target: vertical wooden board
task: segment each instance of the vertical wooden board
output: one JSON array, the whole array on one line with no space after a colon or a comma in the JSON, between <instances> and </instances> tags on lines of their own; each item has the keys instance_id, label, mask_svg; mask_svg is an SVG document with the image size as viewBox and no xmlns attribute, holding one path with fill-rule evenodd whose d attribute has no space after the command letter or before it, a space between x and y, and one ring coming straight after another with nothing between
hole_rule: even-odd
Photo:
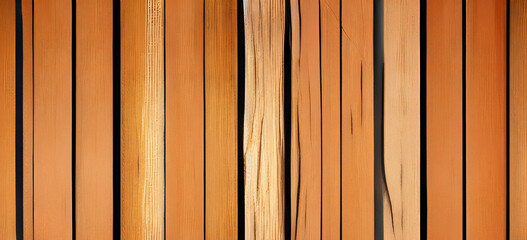
<instances>
[{"instance_id":1,"label":"vertical wooden board","mask_svg":"<svg viewBox=\"0 0 527 240\"><path fill-rule=\"evenodd\" d=\"M188 1L179 0L166 2L166 133L166 239L204 239L204 137L203 56L203 27L204 21L203 10L204 4L203 0L195 1Z\"/></svg>"},{"instance_id":2,"label":"vertical wooden board","mask_svg":"<svg viewBox=\"0 0 527 240\"><path fill-rule=\"evenodd\" d=\"M291 222L291 239L315 239L321 237L321 166L321 126L321 100L319 23L319 2L315 0L309 0L303 1L291 0L292 34L292 108L292 131L291 176L291 201L292 205Z\"/></svg>"},{"instance_id":3,"label":"vertical wooden board","mask_svg":"<svg viewBox=\"0 0 527 240\"><path fill-rule=\"evenodd\" d=\"M238 78L237 67L237 2L233 0L205 0L205 110L205 187L205 238L210 239L236 239L238 230L238 193L237 189L238 183L238 165L237 104L238 100L237 91Z\"/></svg>"},{"instance_id":4,"label":"vertical wooden board","mask_svg":"<svg viewBox=\"0 0 527 240\"><path fill-rule=\"evenodd\" d=\"M510 0L510 7L510 87L510 110L509 114L510 118L510 181L510 235L511 239L527 239L527 170L527 68L527 49L525 45L527 41L527 2L522 0Z\"/></svg>"},{"instance_id":5,"label":"vertical wooden board","mask_svg":"<svg viewBox=\"0 0 527 240\"><path fill-rule=\"evenodd\" d=\"M164 91L164 64L163 60L164 32L164 8L162 0L151 0L145 1L132 0L121 2L121 169L121 238L126 239L164 239Z\"/></svg>"},{"instance_id":6,"label":"vertical wooden board","mask_svg":"<svg viewBox=\"0 0 527 240\"><path fill-rule=\"evenodd\" d=\"M463 120L462 104L463 102L462 75L462 0L437 1L427 0L427 80L427 102L426 113L427 125L427 147L427 235L428 239L461 239L463 235Z\"/></svg>"},{"instance_id":7,"label":"vertical wooden board","mask_svg":"<svg viewBox=\"0 0 527 240\"><path fill-rule=\"evenodd\" d=\"M338 239L340 235L340 180L341 182L340 167L341 160L340 151L340 98L340 76L340 0L322 0L320 5L321 49L321 67L322 111L322 220L322 238L327 239Z\"/></svg>"},{"instance_id":8,"label":"vertical wooden board","mask_svg":"<svg viewBox=\"0 0 527 240\"><path fill-rule=\"evenodd\" d=\"M420 3L416 0L409 1L393 0L385 0L384 5L384 20L385 32L384 39L385 45L384 112L384 167L386 188L383 193L384 217L384 239L418 239L420 235L420 66L420 42L419 23Z\"/></svg>"},{"instance_id":9,"label":"vertical wooden board","mask_svg":"<svg viewBox=\"0 0 527 240\"><path fill-rule=\"evenodd\" d=\"M0 148L0 235L6 238L16 239L16 216L15 173L15 101L15 84L16 80L15 67L15 0L9 0L0 2L0 16L1 14L0 27L0 61Z\"/></svg>"},{"instance_id":10,"label":"vertical wooden board","mask_svg":"<svg viewBox=\"0 0 527 240\"><path fill-rule=\"evenodd\" d=\"M76 124L76 220L76 239L111 239L113 231L113 172L112 168L113 162L113 109L112 32L112 2L105 0L77 0L76 11Z\"/></svg>"},{"instance_id":11,"label":"vertical wooden board","mask_svg":"<svg viewBox=\"0 0 527 240\"><path fill-rule=\"evenodd\" d=\"M342 51L342 127L341 131L342 137L342 239L374 239L374 233L374 107L373 48L373 1L367 0L353 0L351 1L342 1L342 27L341 31Z\"/></svg>"},{"instance_id":12,"label":"vertical wooden board","mask_svg":"<svg viewBox=\"0 0 527 240\"><path fill-rule=\"evenodd\" d=\"M48 1L44 0L34 0L34 7L34 99L34 217L34 234L37 239L72 239L72 234L72 105L72 7L72 2L67 0Z\"/></svg>"},{"instance_id":13,"label":"vertical wooden board","mask_svg":"<svg viewBox=\"0 0 527 240\"><path fill-rule=\"evenodd\" d=\"M506 171L507 156L506 143L506 33L507 1L495 0L487 0L481 1L467 0L466 39L466 162L466 227L467 239L504 239L506 235L506 200L507 196Z\"/></svg>"},{"instance_id":14,"label":"vertical wooden board","mask_svg":"<svg viewBox=\"0 0 527 240\"><path fill-rule=\"evenodd\" d=\"M285 239L284 224L284 182L285 178L284 137L284 69L285 0L274 0L261 3L255 0L244 1L245 35L245 58L246 62L245 85L244 145L245 167L245 239Z\"/></svg>"}]
</instances>

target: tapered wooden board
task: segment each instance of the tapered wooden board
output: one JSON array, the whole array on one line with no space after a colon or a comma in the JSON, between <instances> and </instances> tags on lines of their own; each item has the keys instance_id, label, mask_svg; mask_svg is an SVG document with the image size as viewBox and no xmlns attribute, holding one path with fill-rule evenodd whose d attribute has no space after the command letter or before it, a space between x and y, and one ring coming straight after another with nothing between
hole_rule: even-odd
<instances>
[{"instance_id":1,"label":"tapered wooden board","mask_svg":"<svg viewBox=\"0 0 527 240\"><path fill-rule=\"evenodd\" d=\"M205 0L205 44L205 131L205 188L205 239L237 239L238 229L238 193L238 175L238 119L237 108L238 99L237 88L238 84L237 65L237 0Z\"/></svg>"},{"instance_id":2,"label":"tapered wooden board","mask_svg":"<svg viewBox=\"0 0 527 240\"><path fill-rule=\"evenodd\" d=\"M506 33L507 1L495 0L487 0L481 1L467 0L466 5L466 128L466 229L467 239L504 239L506 235L506 200L507 196L506 187L506 165L507 161L506 138Z\"/></svg>"},{"instance_id":3,"label":"tapered wooden board","mask_svg":"<svg viewBox=\"0 0 527 240\"><path fill-rule=\"evenodd\" d=\"M426 113L427 124L426 129L427 169L427 239L461 239L463 235L463 117L462 60L462 0L435 1L427 0L427 30L426 34L427 44L426 106Z\"/></svg>"},{"instance_id":4,"label":"tapered wooden board","mask_svg":"<svg viewBox=\"0 0 527 240\"><path fill-rule=\"evenodd\" d=\"M112 2L105 0L77 0L76 11L76 129L76 210L76 239L113 239L113 226L113 141L113 105L112 22Z\"/></svg>"},{"instance_id":5,"label":"tapered wooden board","mask_svg":"<svg viewBox=\"0 0 527 240\"><path fill-rule=\"evenodd\" d=\"M203 14L204 0L190 1L166 1L166 131L166 231L167 239L204 239L204 105L203 38L203 27L204 21Z\"/></svg>"}]
</instances>

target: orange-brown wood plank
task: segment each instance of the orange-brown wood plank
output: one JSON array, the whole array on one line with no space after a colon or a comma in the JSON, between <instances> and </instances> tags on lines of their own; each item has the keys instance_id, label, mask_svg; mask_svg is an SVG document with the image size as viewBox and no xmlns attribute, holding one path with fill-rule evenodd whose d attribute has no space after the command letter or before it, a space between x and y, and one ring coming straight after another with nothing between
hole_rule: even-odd
<instances>
[{"instance_id":1,"label":"orange-brown wood plank","mask_svg":"<svg viewBox=\"0 0 527 240\"><path fill-rule=\"evenodd\" d=\"M245 39L245 104L244 129L245 199L245 239L285 239L284 224L284 182L285 178L284 137L284 72L285 0L270 0L262 3L256 0L244 1Z\"/></svg>"},{"instance_id":2,"label":"orange-brown wood plank","mask_svg":"<svg viewBox=\"0 0 527 240\"><path fill-rule=\"evenodd\" d=\"M351 1L342 1L342 105L342 133L342 239L374 239L374 134L373 53L373 1L367 0L353 0Z\"/></svg>"},{"instance_id":3,"label":"orange-brown wood plank","mask_svg":"<svg viewBox=\"0 0 527 240\"><path fill-rule=\"evenodd\" d=\"M421 129L427 131L427 180L427 233L428 239L461 239L463 235L463 139L463 118L462 105L463 101L462 72L462 0L451 0L441 1L427 0L427 67L427 77L426 81L427 101L426 113L427 129Z\"/></svg>"},{"instance_id":4,"label":"orange-brown wood plank","mask_svg":"<svg viewBox=\"0 0 527 240\"><path fill-rule=\"evenodd\" d=\"M510 0L510 50L510 110L509 114L510 120L510 181L510 235L511 239L527 239L527 134L527 48L525 44L527 43L527 1L519 0Z\"/></svg>"},{"instance_id":5,"label":"orange-brown wood plank","mask_svg":"<svg viewBox=\"0 0 527 240\"><path fill-rule=\"evenodd\" d=\"M164 239L164 234L164 70L164 28L164 8L162 0L132 0L121 2L121 169L121 238L126 239Z\"/></svg>"},{"instance_id":6,"label":"orange-brown wood plank","mask_svg":"<svg viewBox=\"0 0 527 240\"><path fill-rule=\"evenodd\" d=\"M467 0L466 13L466 222L466 229L467 239L504 239L506 235L506 187L506 157L507 153L506 146L506 33L507 1L496 0Z\"/></svg>"},{"instance_id":7,"label":"orange-brown wood plank","mask_svg":"<svg viewBox=\"0 0 527 240\"><path fill-rule=\"evenodd\" d=\"M238 103L237 88L238 81L237 68L237 0L205 0L205 67L205 172L206 176L205 205L205 230L207 239L236 239L238 230L238 193L238 175L238 123L237 104Z\"/></svg>"},{"instance_id":8,"label":"orange-brown wood plank","mask_svg":"<svg viewBox=\"0 0 527 240\"><path fill-rule=\"evenodd\" d=\"M204 0L188 1L179 0L175 1L166 1L166 117L166 239L204 239L204 132L203 63L203 8Z\"/></svg>"},{"instance_id":9,"label":"orange-brown wood plank","mask_svg":"<svg viewBox=\"0 0 527 240\"><path fill-rule=\"evenodd\" d=\"M384 5L384 39L385 61L384 84L384 167L386 186L383 196L384 234L384 239L418 239L420 235L420 117L420 28L420 6L419 1L385 0Z\"/></svg>"},{"instance_id":10,"label":"orange-brown wood plank","mask_svg":"<svg viewBox=\"0 0 527 240\"><path fill-rule=\"evenodd\" d=\"M0 117L0 212L0 236L12 239L16 239L16 217L15 174L15 84L16 80L15 67L15 0L7 0L0 3L0 13L2 20L0 20Z\"/></svg>"},{"instance_id":11,"label":"orange-brown wood plank","mask_svg":"<svg viewBox=\"0 0 527 240\"><path fill-rule=\"evenodd\" d=\"M291 0L292 46L291 64L292 76L292 97L291 116L292 120L291 155L291 239L316 239L321 237L321 163L321 126L321 92L320 71L319 4L318 0L309 0L303 1Z\"/></svg>"},{"instance_id":12,"label":"orange-brown wood plank","mask_svg":"<svg viewBox=\"0 0 527 240\"><path fill-rule=\"evenodd\" d=\"M105 0L77 0L76 11L76 120L76 192L76 239L112 239L113 227L113 167L113 96L112 89L113 79L112 62L112 2Z\"/></svg>"},{"instance_id":13,"label":"orange-brown wood plank","mask_svg":"<svg viewBox=\"0 0 527 240\"><path fill-rule=\"evenodd\" d=\"M72 234L72 103L72 1L66 0L49 1L45 0L34 0L34 144L34 237L40 239L72 239Z\"/></svg>"}]
</instances>

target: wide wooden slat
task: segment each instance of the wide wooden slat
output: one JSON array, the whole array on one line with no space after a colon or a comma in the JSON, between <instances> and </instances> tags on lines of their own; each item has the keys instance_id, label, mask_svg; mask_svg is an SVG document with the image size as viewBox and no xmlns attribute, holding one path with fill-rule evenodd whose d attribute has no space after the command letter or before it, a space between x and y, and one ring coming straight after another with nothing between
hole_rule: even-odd
<instances>
[{"instance_id":1,"label":"wide wooden slat","mask_svg":"<svg viewBox=\"0 0 527 240\"><path fill-rule=\"evenodd\" d=\"M238 193L237 187L238 183L238 123L237 106L238 101L237 88L238 81L237 68L237 0L205 0L205 82L205 171L206 175L205 206L205 239L236 239L238 230Z\"/></svg>"},{"instance_id":2,"label":"wide wooden slat","mask_svg":"<svg viewBox=\"0 0 527 240\"><path fill-rule=\"evenodd\" d=\"M164 239L164 90L164 33L163 0L132 0L121 2L121 169L121 238L126 239Z\"/></svg>"},{"instance_id":3,"label":"wide wooden slat","mask_svg":"<svg viewBox=\"0 0 527 240\"><path fill-rule=\"evenodd\" d=\"M111 239L113 230L113 186L112 182L113 174L113 116L113 99L112 86L113 82L112 59L112 2L105 0L77 0L76 11L76 124L76 207L76 239Z\"/></svg>"},{"instance_id":4,"label":"wide wooden slat","mask_svg":"<svg viewBox=\"0 0 527 240\"><path fill-rule=\"evenodd\" d=\"M466 27L466 184L466 228L467 239L504 239L506 235L506 165L507 161L506 138L506 15L506 1L496 0L467 0Z\"/></svg>"},{"instance_id":5,"label":"wide wooden slat","mask_svg":"<svg viewBox=\"0 0 527 240\"><path fill-rule=\"evenodd\" d=\"M203 14L204 0L190 1L176 0L178 1L166 1L166 132L166 239L204 239L204 137L203 56L203 27L204 21Z\"/></svg>"},{"instance_id":6,"label":"wide wooden slat","mask_svg":"<svg viewBox=\"0 0 527 240\"><path fill-rule=\"evenodd\" d=\"M527 159L527 48L524 43L527 43L527 1L519 0L510 0L510 7L510 91L510 110L509 114L510 120L510 180L510 235L511 239L527 239Z\"/></svg>"},{"instance_id":7,"label":"wide wooden slat","mask_svg":"<svg viewBox=\"0 0 527 240\"><path fill-rule=\"evenodd\" d=\"M420 23L420 5L418 1L385 0L384 5L384 38L385 60L384 97L384 168L386 184L383 194L384 239L418 239L420 235L420 88L420 35L419 31Z\"/></svg>"},{"instance_id":8,"label":"wide wooden slat","mask_svg":"<svg viewBox=\"0 0 527 240\"><path fill-rule=\"evenodd\" d=\"M342 42L342 120L342 224L342 239L374 239L374 135L373 52L373 1L367 0L353 0L351 1L342 1L342 28L341 32Z\"/></svg>"},{"instance_id":9,"label":"wide wooden slat","mask_svg":"<svg viewBox=\"0 0 527 240\"><path fill-rule=\"evenodd\" d=\"M292 131L291 144L291 239L315 239L321 237L321 179L321 140L321 100L319 22L319 2L315 0L307 0L303 1L291 0L292 47L291 64L292 75L291 126Z\"/></svg>"},{"instance_id":10,"label":"wide wooden slat","mask_svg":"<svg viewBox=\"0 0 527 240\"><path fill-rule=\"evenodd\" d=\"M72 2L67 0L48 1L44 0L34 0L34 9L34 117L34 232L35 238L44 239L72 239L72 233L72 103Z\"/></svg>"},{"instance_id":11,"label":"wide wooden slat","mask_svg":"<svg viewBox=\"0 0 527 240\"><path fill-rule=\"evenodd\" d=\"M462 73L462 0L437 1L427 0L427 60L426 111L427 127L427 147L427 233L428 239L461 239L463 235L463 141L463 118L462 105L463 101Z\"/></svg>"},{"instance_id":12,"label":"wide wooden slat","mask_svg":"<svg viewBox=\"0 0 527 240\"><path fill-rule=\"evenodd\" d=\"M285 178L284 145L284 73L283 69L284 61L285 0L272 0L261 3L255 0L244 1L245 37L245 59L246 63L245 84L244 146L245 166L245 239L285 239L284 224L284 182Z\"/></svg>"},{"instance_id":13,"label":"wide wooden slat","mask_svg":"<svg viewBox=\"0 0 527 240\"><path fill-rule=\"evenodd\" d=\"M0 15L2 16L0 22L0 119L0 214L0 236L12 239L16 238L16 210L15 206L16 202L15 187L15 90L15 12L15 0L7 0L0 3Z\"/></svg>"}]
</instances>

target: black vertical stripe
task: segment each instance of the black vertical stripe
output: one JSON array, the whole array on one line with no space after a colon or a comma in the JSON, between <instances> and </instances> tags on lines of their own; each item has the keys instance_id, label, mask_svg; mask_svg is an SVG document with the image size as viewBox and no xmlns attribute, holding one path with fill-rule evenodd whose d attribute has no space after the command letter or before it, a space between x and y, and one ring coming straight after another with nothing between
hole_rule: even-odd
<instances>
[{"instance_id":1,"label":"black vertical stripe","mask_svg":"<svg viewBox=\"0 0 527 240\"><path fill-rule=\"evenodd\" d=\"M322 124L323 119L322 114L323 116L323 109L322 102L323 104L322 81L322 43L321 26L322 28L321 19L321 0L318 1L319 25L319 63L319 81L320 103L320 159L320 174L321 178L320 201L320 239L322 239L323 229L323 122Z\"/></svg>"},{"instance_id":2,"label":"black vertical stripe","mask_svg":"<svg viewBox=\"0 0 527 240\"><path fill-rule=\"evenodd\" d=\"M420 134L421 144L420 148L421 152L420 169L420 202L421 208L420 215L421 239L427 239L427 0L420 0L420 76L420 100L421 98L420 107Z\"/></svg>"},{"instance_id":3,"label":"black vertical stripe","mask_svg":"<svg viewBox=\"0 0 527 240\"><path fill-rule=\"evenodd\" d=\"M16 233L17 239L23 239L23 160L24 162L23 155L23 25L21 0L16 0L15 5L15 67L15 120L16 118L15 127L15 174L16 222Z\"/></svg>"},{"instance_id":4,"label":"black vertical stripe","mask_svg":"<svg viewBox=\"0 0 527 240\"><path fill-rule=\"evenodd\" d=\"M113 239L117 240L121 239L120 231L121 225L121 207L120 196L121 190L120 185L121 171L120 162L121 144L120 140L121 134L121 114L120 110L121 102L120 93L121 87L120 83L121 77L121 57L120 53L121 47L120 9L120 0L113 0L113 37L112 41L113 53L113 126L113 201Z\"/></svg>"},{"instance_id":5,"label":"black vertical stripe","mask_svg":"<svg viewBox=\"0 0 527 240\"><path fill-rule=\"evenodd\" d=\"M506 239L510 239L510 0L507 0L507 4L506 41L506 179Z\"/></svg>"},{"instance_id":6,"label":"black vertical stripe","mask_svg":"<svg viewBox=\"0 0 527 240\"><path fill-rule=\"evenodd\" d=\"M72 43L71 47L72 55L72 162L71 166L72 192L72 239L76 239L76 0L72 0Z\"/></svg>"},{"instance_id":7,"label":"black vertical stripe","mask_svg":"<svg viewBox=\"0 0 527 240\"><path fill-rule=\"evenodd\" d=\"M466 228L466 186L466 126L466 0L462 0L462 61L462 113L463 117L462 130L463 145L462 149L463 155L462 171L463 177L462 176L463 182L463 208L462 206L463 212L463 239L467 240L466 239L467 235Z\"/></svg>"},{"instance_id":8,"label":"black vertical stripe","mask_svg":"<svg viewBox=\"0 0 527 240\"><path fill-rule=\"evenodd\" d=\"M291 239L291 120L292 122L291 113L291 103L292 91L291 87L292 83L291 66L291 33L291 14L290 1L286 0L285 3L284 51L284 67L283 71L284 83L284 105L283 109L284 113L284 137L285 141L284 152L284 163L285 186L284 198L285 202L284 207L285 215L284 219L285 239Z\"/></svg>"},{"instance_id":9,"label":"black vertical stripe","mask_svg":"<svg viewBox=\"0 0 527 240\"><path fill-rule=\"evenodd\" d=\"M343 228L342 221L342 182L342 97L342 40L342 0L340 0L339 3L339 57L340 55L339 64L339 80L340 111L339 121L340 127L339 137L340 137L339 144L340 142L339 164L340 164L339 168L340 172L339 197L340 210L339 217L339 222L340 226L339 231L339 238L342 240L342 226ZM362 62L361 64L361 95L362 93ZM361 98L361 105L362 103L362 96ZM362 113L361 116L362 119ZM362 107L361 110L362 112Z\"/></svg>"},{"instance_id":10,"label":"black vertical stripe","mask_svg":"<svg viewBox=\"0 0 527 240\"><path fill-rule=\"evenodd\" d=\"M244 106L245 96L245 46L244 23L243 0L237 0L237 54L238 54L237 58L238 84L237 89L238 93L237 100L237 118L238 128L237 132L238 156L238 164L237 168L238 178L238 219L238 239L245 239L245 209L244 186L244 156L243 151L244 112L245 104Z\"/></svg>"},{"instance_id":11,"label":"black vertical stripe","mask_svg":"<svg viewBox=\"0 0 527 240\"><path fill-rule=\"evenodd\" d=\"M202 31L203 41L203 64L202 62L203 68L203 184L204 182L203 191L203 210L204 208L203 223L204 239L206 239L206 95L205 97L206 91L206 80L205 63L206 49L205 45L206 35L206 2L207 1L203 0L203 27Z\"/></svg>"},{"instance_id":12,"label":"black vertical stripe","mask_svg":"<svg viewBox=\"0 0 527 240\"><path fill-rule=\"evenodd\" d=\"M163 223L164 239L166 239L166 124L167 126L166 119L166 30L167 26L166 21L166 1L164 0L163 3L163 45L164 43L163 52L163 81L164 97L163 108L164 112L163 117L163 144L164 148L163 149L163 161L164 165L163 170L163 199L164 210L163 215Z\"/></svg>"}]
</instances>

